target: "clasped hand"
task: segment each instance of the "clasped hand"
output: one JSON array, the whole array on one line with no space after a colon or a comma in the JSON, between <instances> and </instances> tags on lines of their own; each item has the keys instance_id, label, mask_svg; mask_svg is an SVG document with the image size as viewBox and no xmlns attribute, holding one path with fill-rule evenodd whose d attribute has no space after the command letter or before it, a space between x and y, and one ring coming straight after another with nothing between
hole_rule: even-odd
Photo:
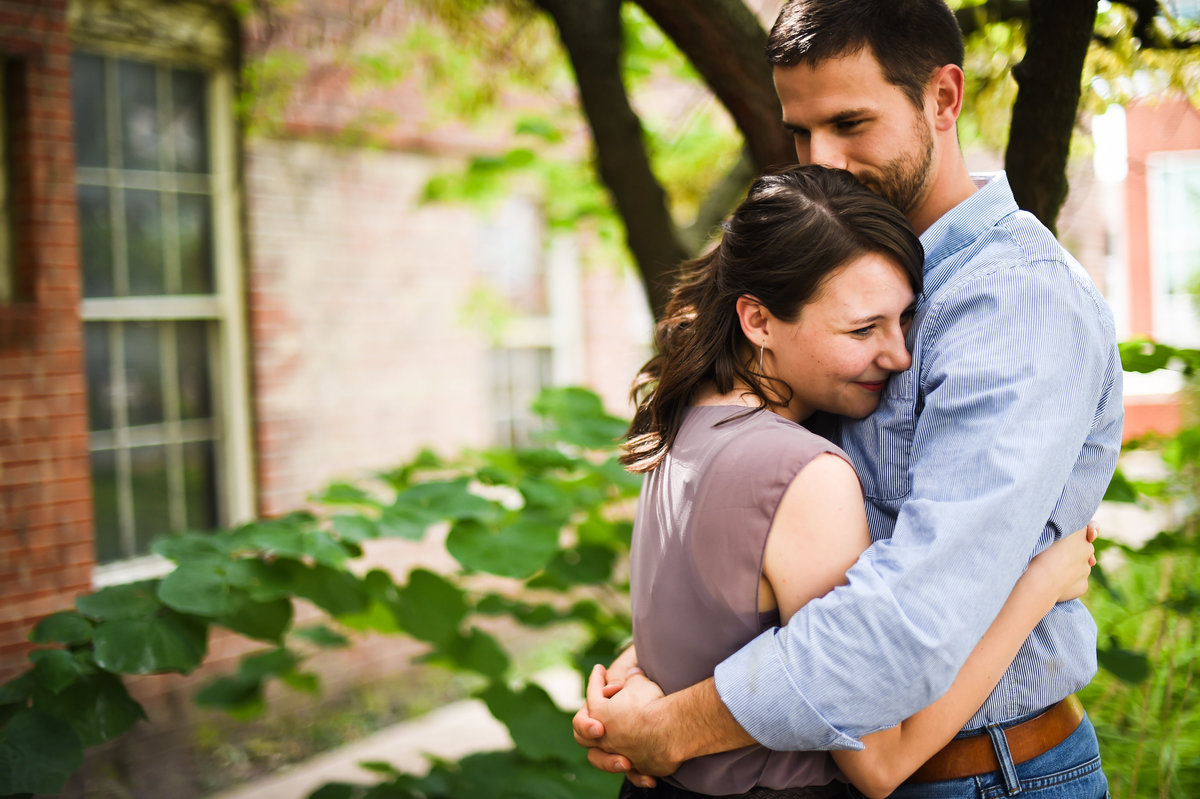
<instances>
[{"instance_id":1,"label":"clasped hand","mask_svg":"<svg viewBox=\"0 0 1200 799\"><path fill-rule=\"evenodd\" d=\"M640 787L652 787L656 782L651 775L662 776L675 772L680 763L671 759L666 740L660 740L659 728L654 722L654 704L664 697L663 690L633 665L618 675L618 665L627 658L624 654L613 666L610 679L610 670L597 663L588 678L585 704L572 719L576 743L588 748L588 761L595 767L611 773L625 773L634 784Z\"/></svg>"}]
</instances>

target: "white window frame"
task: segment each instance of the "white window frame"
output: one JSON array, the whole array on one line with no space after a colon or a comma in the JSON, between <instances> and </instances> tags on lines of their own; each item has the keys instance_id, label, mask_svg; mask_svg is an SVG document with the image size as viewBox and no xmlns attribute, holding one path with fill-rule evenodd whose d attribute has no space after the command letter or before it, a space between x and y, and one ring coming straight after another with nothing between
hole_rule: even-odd
<instances>
[{"instance_id":1,"label":"white window frame","mask_svg":"<svg viewBox=\"0 0 1200 799\"><path fill-rule=\"evenodd\" d=\"M1167 271L1165 264L1166 255L1188 247L1200 248L1194 229L1188 230L1165 230L1162 224L1164 204L1169 204L1172 200L1160 196L1156 189L1156 176L1177 170L1181 167L1200 170L1200 150L1156 151L1147 155L1146 162L1148 239L1153 293L1152 306L1154 334L1158 340L1171 345L1200 347L1200 317L1192 297L1169 292ZM1200 279L1199 270L1194 278Z\"/></svg>"},{"instance_id":2,"label":"white window frame","mask_svg":"<svg viewBox=\"0 0 1200 799\"><path fill-rule=\"evenodd\" d=\"M81 308L82 322L126 320L206 320L218 323L211 341L213 362L221 365L212 376L214 418L221 429L215 435L218 524L226 527L254 518L256 492L250 402L248 348L239 209L242 200L237 164L235 101L234 50L218 12L209 4L179 0L159 3L136 0L126 3L155 24L128 28L126 9L93 0L72 0L68 11L73 49L108 57L150 60L161 66L200 71L207 75L206 96L213 211L214 293L210 295L98 298L83 299ZM92 583L97 587L159 576L170 570L170 563L152 555L96 566ZM164 32L162 41L146 41L143 37L146 29ZM182 32L188 40L166 39Z\"/></svg>"}]
</instances>

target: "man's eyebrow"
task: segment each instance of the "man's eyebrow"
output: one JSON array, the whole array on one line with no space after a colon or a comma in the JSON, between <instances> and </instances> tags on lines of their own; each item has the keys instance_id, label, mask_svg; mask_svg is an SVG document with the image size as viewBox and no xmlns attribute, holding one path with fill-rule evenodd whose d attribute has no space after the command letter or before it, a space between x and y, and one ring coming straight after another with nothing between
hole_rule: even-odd
<instances>
[{"instance_id":1,"label":"man's eyebrow","mask_svg":"<svg viewBox=\"0 0 1200 799\"><path fill-rule=\"evenodd\" d=\"M819 124L836 124L842 122L858 119L869 116L873 113L872 109L864 108L847 109L839 112L825 119L819 121ZM809 128L800 124L791 122L785 119L782 122L784 128L790 131L807 131Z\"/></svg>"}]
</instances>

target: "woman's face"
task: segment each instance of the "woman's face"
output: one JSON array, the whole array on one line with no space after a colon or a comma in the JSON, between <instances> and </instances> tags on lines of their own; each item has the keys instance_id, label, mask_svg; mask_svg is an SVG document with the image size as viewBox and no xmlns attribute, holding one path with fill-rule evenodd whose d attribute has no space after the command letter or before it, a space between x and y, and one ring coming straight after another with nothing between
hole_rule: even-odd
<instances>
[{"instance_id":1,"label":"woman's face","mask_svg":"<svg viewBox=\"0 0 1200 799\"><path fill-rule=\"evenodd\" d=\"M794 392L784 415L798 422L819 410L857 418L865 417L876 408L890 374L908 369L912 361L904 342L912 317L915 298L905 271L891 259L879 254L866 254L836 269L826 280L815 299L803 305L794 322L783 322L772 315L768 323L764 366L766 373L783 380Z\"/></svg>"}]
</instances>

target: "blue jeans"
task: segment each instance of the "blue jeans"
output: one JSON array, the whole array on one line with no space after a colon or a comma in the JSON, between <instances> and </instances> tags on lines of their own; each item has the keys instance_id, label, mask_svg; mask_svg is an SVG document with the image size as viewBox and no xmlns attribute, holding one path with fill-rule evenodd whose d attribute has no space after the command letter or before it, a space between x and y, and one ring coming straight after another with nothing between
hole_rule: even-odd
<instances>
[{"instance_id":1,"label":"blue jeans","mask_svg":"<svg viewBox=\"0 0 1200 799\"><path fill-rule=\"evenodd\" d=\"M1002 770L982 775L946 781L902 785L888 799L995 799L1012 796L1028 799L1108 799L1108 783L1102 769L1097 739L1091 721L1086 716L1078 728L1063 742L1039 756L1020 764L1013 765L1010 758L1000 757ZM851 796L862 798L861 793L850 787Z\"/></svg>"}]
</instances>

